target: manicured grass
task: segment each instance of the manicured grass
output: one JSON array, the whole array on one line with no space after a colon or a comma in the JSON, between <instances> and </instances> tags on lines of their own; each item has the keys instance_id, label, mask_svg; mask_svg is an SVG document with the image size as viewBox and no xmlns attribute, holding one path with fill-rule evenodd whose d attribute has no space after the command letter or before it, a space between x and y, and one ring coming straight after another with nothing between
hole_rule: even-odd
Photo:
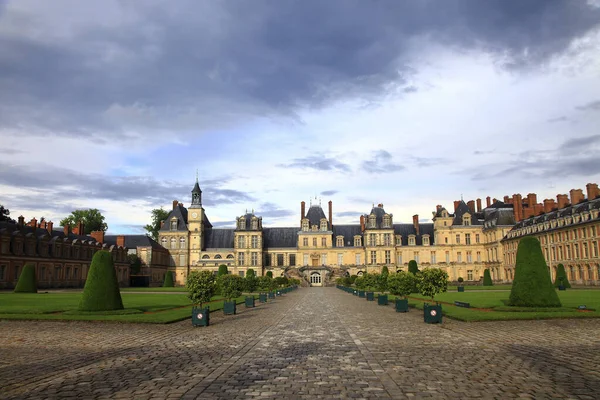
<instances>
[{"instance_id":1,"label":"manicured grass","mask_svg":"<svg viewBox=\"0 0 600 400\"><path fill-rule=\"evenodd\" d=\"M125 288L121 288L121 293L128 292L180 292L187 293L187 291L185 287L129 287Z\"/></svg>"},{"instance_id":2,"label":"manicured grass","mask_svg":"<svg viewBox=\"0 0 600 400\"><path fill-rule=\"evenodd\" d=\"M511 285L496 285L492 286L472 285L464 285L465 291L471 291L475 290L479 291L482 290L486 291L505 290L511 290ZM452 291L457 292L457 286L448 286L448 291Z\"/></svg>"},{"instance_id":3,"label":"manicured grass","mask_svg":"<svg viewBox=\"0 0 600 400\"><path fill-rule=\"evenodd\" d=\"M127 322L160 323L169 323L191 318L191 311L192 305L185 294L121 293L125 309L106 312L82 312L77 309L81 293L42 293L38 294L20 293L0 293L0 319L53 320L73 320ZM221 310L224 302L222 296L213 296L213 302L209 304L211 312ZM235 300L239 304L244 302L245 296L241 296Z\"/></svg>"}]
</instances>

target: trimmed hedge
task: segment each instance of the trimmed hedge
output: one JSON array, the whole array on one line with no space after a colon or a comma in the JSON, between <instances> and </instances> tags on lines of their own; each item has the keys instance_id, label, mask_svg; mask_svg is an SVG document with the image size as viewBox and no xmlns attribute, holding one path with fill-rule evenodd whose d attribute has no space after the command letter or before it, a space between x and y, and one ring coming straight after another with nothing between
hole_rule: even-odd
<instances>
[{"instance_id":1,"label":"trimmed hedge","mask_svg":"<svg viewBox=\"0 0 600 400\"><path fill-rule=\"evenodd\" d=\"M218 267L217 277L218 276L227 275L228 273L228 269L226 265L222 264Z\"/></svg>"},{"instance_id":2,"label":"trimmed hedge","mask_svg":"<svg viewBox=\"0 0 600 400\"><path fill-rule=\"evenodd\" d=\"M111 252L100 250L95 253L89 270L79 306L79 311L106 311L124 309L121 297L115 268Z\"/></svg>"},{"instance_id":3,"label":"trimmed hedge","mask_svg":"<svg viewBox=\"0 0 600 400\"><path fill-rule=\"evenodd\" d=\"M174 287L173 274L173 272L171 271L167 271L165 275L164 284L163 282L163 287Z\"/></svg>"},{"instance_id":4,"label":"trimmed hedge","mask_svg":"<svg viewBox=\"0 0 600 400\"><path fill-rule=\"evenodd\" d=\"M493 283L491 277L490 271L489 269L485 269L484 272L483 282L483 286L493 286Z\"/></svg>"},{"instance_id":5,"label":"trimmed hedge","mask_svg":"<svg viewBox=\"0 0 600 400\"><path fill-rule=\"evenodd\" d=\"M37 283L35 271L35 266L28 264L24 266L19 278L18 282L14 290L14 293L37 293Z\"/></svg>"},{"instance_id":6,"label":"trimmed hedge","mask_svg":"<svg viewBox=\"0 0 600 400\"><path fill-rule=\"evenodd\" d=\"M533 237L525 237L520 242L517 251L515 270L515 274L509 299L509 306L532 307L561 307L560 301L551 281L541 247L539 240Z\"/></svg>"},{"instance_id":7,"label":"trimmed hedge","mask_svg":"<svg viewBox=\"0 0 600 400\"><path fill-rule=\"evenodd\" d=\"M415 260L410 260L408 264L408 272L412 273L416 275L419 271L417 263Z\"/></svg>"},{"instance_id":8,"label":"trimmed hedge","mask_svg":"<svg viewBox=\"0 0 600 400\"><path fill-rule=\"evenodd\" d=\"M554 287L559 287L561 284L561 277L562 279L562 285L566 288L571 288L565 269L563 264L562 263L557 266L556 278L554 283Z\"/></svg>"}]
</instances>

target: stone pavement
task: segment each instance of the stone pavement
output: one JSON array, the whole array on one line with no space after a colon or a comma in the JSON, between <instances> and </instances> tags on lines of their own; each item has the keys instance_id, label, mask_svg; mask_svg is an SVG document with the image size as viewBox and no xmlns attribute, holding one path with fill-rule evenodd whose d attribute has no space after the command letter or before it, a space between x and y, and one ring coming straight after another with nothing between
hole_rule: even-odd
<instances>
[{"instance_id":1,"label":"stone pavement","mask_svg":"<svg viewBox=\"0 0 600 400\"><path fill-rule=\"evenodd\" d=\"M299 290L253 309L239 308L240 314L227 317L218 312L212 314L209 328L192 328L190 320L166 326L157 325L69 322L0 321L0 399L90 398L156 399L319 398L574 398L587 399L600 398L600 320L571 320L468 323L445 320L443 325L424 325L421 311L412 310L406 314L395 313L392 307L384 307L332 288L313 288Z\"/></svg>"}]
</instances>

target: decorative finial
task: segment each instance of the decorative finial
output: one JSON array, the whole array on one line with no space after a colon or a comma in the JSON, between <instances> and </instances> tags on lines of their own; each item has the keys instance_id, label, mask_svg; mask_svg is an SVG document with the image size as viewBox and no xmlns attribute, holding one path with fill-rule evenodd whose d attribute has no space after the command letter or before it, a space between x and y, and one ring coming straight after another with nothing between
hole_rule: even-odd
<instances>
[{"instance_id":1,"label":"decorative finial","mask_svg":"<svg viewBox=\"0 0 600 400\"><path fill-rule=\"evenodd\" d=\"M254 216L254 208L252 208L252 213Z\"/></svg>"},{"instance_id":2,"label":"decorative finial","mask_svg":"<svg viewBox=\"0 0 600 400\"><path fill-rule=\"evenodd\" d=\"M461 192L461 201L463 201L463 195Z\"/></svg>"},{"instance_id":3,"label":"decorative finial","mask_svg":"<svg viewBox=\"0 0 600 400\"><path fill-rule=\"evenodd\" d=\"M198 182L198 169L196 169L196 182Z\"/></svg>"}]
</instances>

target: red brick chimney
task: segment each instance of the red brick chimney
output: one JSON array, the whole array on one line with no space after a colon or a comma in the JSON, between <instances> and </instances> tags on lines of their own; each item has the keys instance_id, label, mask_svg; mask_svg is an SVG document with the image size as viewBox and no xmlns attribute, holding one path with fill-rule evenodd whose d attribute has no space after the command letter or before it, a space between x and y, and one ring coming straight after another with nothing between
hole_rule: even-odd
<instances>
[{"instance_id":1,"label":"red brick chimney","mask_svg":"<svg viewBox=\"0 0 600 400\"><path fill-rule=\"evenodd\" d=\"M487 206L485 207L490 207L491 205L491 200L490 196L487 196L486 198L486 202Z\"/></svg>"},{"instance_id":2,"label":"red brick chimney","mask_svg":"<svg viewBox=\"0 0 600 400\"><path fill-rule=\"evenodd\" d=\"M528 207L533 208L536 203L537 205L537 195L534 193L529 193L527 197L527 203Z\"/></svg>"},{"instance_id":3,"label":"red brick chimney","mask_svg":"<svg viewBox=\"0 0 600 400\"><path fill-rule=\"evenodd\" d=\"M25 225L24 218L22 215L18 217L18 224L21 228L22 227Z\"/></svg>"},{"instance_id":4,"label":"red brick chimney","mask_svg":"<svg viewBox=\"0 0 600 400\"><path fill-rule=\"evenodd\" d=\"M475 202L472 200L471 200L467 202L467 205L472 214L476 213L475 212Z\"/></svg>"},{"instance_id":5,"label":"red brick chimney","mask_svg":"<svg viewBox=\"0 0 600 400\"><path fill-rule=\"evenodd\" d=\"M37 228L37 220L34 216L34 219L33 217L27 225L28 225L28 226L33 228Z\"/></svg>"},{"instance_id":6,"label":"red brick chimney","mask_svg":"<svg viewBox=\"0 0 600 400\"><path fill-rule=\"evenodd\" d=\"M51 237L53 233L53 222L51 221L50 220L47 224L47 228L48 232L50 235Z\"/></svg>"},{"instance_id":7,"label":"red brick chimney","mask_svg":"<svg viewBox=\"0 0 600 400\"><path fill-rule=\"evenodd\" d=\"M43 217L42 218L39 223L38 226L40 228L45 230L46 228L47 230L47 223Z\"/></svg>"},{"instance_id":8,"label":"red brick chimney","mask_svg":"<svg viewBox=\"0 0 600 400\"><path fill-rule=\"evenodd\" d=\"M361 232L364 232L365 230L365 220L364 215L361 215L360 218L360 222Z\"/></svg>"},{"instance_id":9,"label":"red brick chimney","mask_svg":"<svg viewBox=\"0 0 600 400\"><path fill-rule=\"evenodd\" d=\"M534 204L533 209L534 215L538 216L544 213L544 205L540 203L536 204Z\"/></svg>"},{"instance_id":10,"label":"red brick chimney","mask_svg":"<svg viewBox=\"0 0 600 400\"><path fill-rule=\"evenodd\" d=\"M525 207L523 210L523 219L527 219L533 216L534 216L534 208L532 207Z\"/></svg>"},{"instance_id":11,"label":"red brick chimney","mask_svg":"<svg viewBox=\"0 0 600 400\"><path fill-rule=\"evenodd\" d=\"M512 200L513 202L513 209L516 223L522 220L523 220L524 216L523 214L522 197L520 194L513 194Z\"/></svg>"},{"instance_id":12,"label":"red brick chimney","mask_svg":"<svg viewBox=\"0 0 600 400\"><path fill-rule=\"evenodd\" d=\"M333 227L332 218L332 203L331 199L328 203L329 209L329 221L330 227Z\"/></svg>"},{"instance_id":13,"label":"red brick chimney","mask_svg":"<svg viewBox=\"0 0 600 400\"><path fill-rule=\"evenodd\" d=\"M544 202L544 212L547 213L551 212L555 207L556 209L556 201L553 199L545 199Z\"/></svg>"},{"instance_id":14,"label":"red brick chimney","mask_svg":"<svg viewBox=\"0 0 600 400\"><path fill-rule=\"evenodd\" d=\"M65 226L63 228L64 235L67 236L71 233L71 228L69 224L65 224Z\"/></svg>"},{"instance_id":15,"label":"red brick chimney","mask_svg":"<svg viewBox=\"0 0 600 400\"><path fill-rule=\"evenodd\" d=\"M173 207L173 210L175 210L178 204L178 200L173 200L173 205L172 203Z\"/></svg>"},{"instance_id":16,"label":"red brick chimney","mask_svg":"<svg viewBox=\"0 0 600 400\"><path fill-rule=\"evenodd\" d=\"M118 235L116 239L116 245L121 247L125 247L125 236L123 235Z\"/></svg>"},{"instance_id":17,"label":"red brick chimney","mask_svg":"<svg viewBox=\"0 0 600 400\"><path fill-rule=\"evenodd\" d=\"M413 225L415 229L417 237L420 233L419 226L419 218L418 213L417 215L413 215Z\"/></svg>"},{"instance_id":18,"label":"red brick chimney","mask_svg":"<svg viewBox=\"0 0 600 400\"><path fill-rule=\"evenodd\" d=\"M557 196L557 205L558 209L561 209L566 207L569 202L568 195L564 194L560 194L558 195Z\"/></svg>"},{"instance_id":19,"label":"red brick chimney","mask_svg":"<svg viewBox=\"0 0 600 400\"><path fill-rule=\"evenodd\" d=\"M505 195L503 200L504 202L504 203L508 204L509 202L509 196L507 195Z\"/></svg>"},{"instance_id":20,"label":"red brick chimney","mask_svg":"<svg viewBox=\"0 0 600 400\"><path fill-rule=\"evenodd\" d=\"M454 211L456 212L460 203L460 201L456 200L458 201L454 201Z\"/></svg>"},{"instance_id":21,"label":"red brick chimney","mask_svg":"<svg viewBox=\"0 0 600 400\"><path fill-rule=\"evenodd\" d=\"M585 199L583 194L582 189L571 189L570 192L571 204L574 205L581 203Z\"/></svg>"},{"instance_id":22,"label":"red brick chimney","mask_svg":"<svg viewBox=\"0 0 600 400\"><path fill-rule=\"evenodd\" d=\"M477 212L481 212L482 210L482 202L480 198L478 198L477 200L476 198L477 206Z\"/></svg>"},{"instance_id":23,"label":"red brick chimney","mask_svg":"<svg viewBox=\"0 0 600 400\"><path fill-rule=\"evenodd\" d=\"M301 201L301 220L304 219L306 214L305 213L305 201Z\"/></svg>"},{"instance_id":24,"label":"red brick chimney","mask_svg":"<svg viewBox=\"0 0 600 400\"><path fill-rule=\"evenodd\" d=\"M92 231L90 234L90 236L98 242L102 244L104 243L104 231Z\"/></svg>"},{"instance_id":25,"label":"red brick chimney","mask_svg":"<svg viewBox=\"0 0 600 400\"><path fill-rule=\"evenodd\" d=\"M587 193L587 199L589 200L593 200L600 195L600 190L599 192L598 184L593 183L589 183L586 185Z\"/></svg>"}]
</instances>

